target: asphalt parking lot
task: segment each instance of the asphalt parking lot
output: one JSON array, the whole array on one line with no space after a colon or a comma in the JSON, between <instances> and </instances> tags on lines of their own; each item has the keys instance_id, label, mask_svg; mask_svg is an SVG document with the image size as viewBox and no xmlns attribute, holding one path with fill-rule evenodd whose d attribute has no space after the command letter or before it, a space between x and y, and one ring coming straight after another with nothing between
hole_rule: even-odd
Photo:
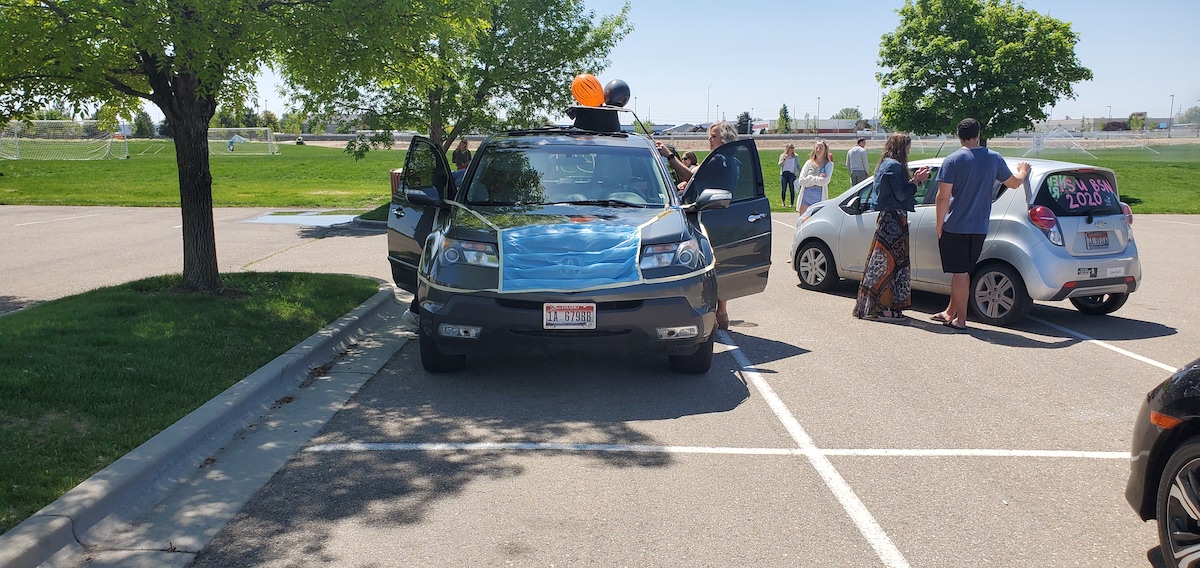
<instances>
[{"instance_id":1,"label":"asphalt parking lot","mask_svg":"<svg viewBox=\"0 0 1200 568\"><path fill-rule=\"evenodd\" d=\"M910 322L900 325L853 320L853 284L826 295L799 290L787 258L794 214L776 217L775 264L767 293L732 303L734 326L724 337L713 371L700 379L669 374L665 362L653 357L497 357L472 360L462 375L432 376L423 373L411 342L294 458L200 554L196 566L291 566L314 557L335 565L547 565L964 566L1150 566L1157 561L1155 529L1135 517L1123 498L1132 421L1142 395L1175 368L1195 358L1197 308L1175 300L1195 293L1197 219L1140 216L1135 226L1145 265L1146 283L1122 310L1109 317L1082 316L1067 305L1039 304L1028 321L1010 330L978 326L970 334L952 334L923 318L942 307L944 296L919 295Z\"/></svg>"},{"instance_id":2,"label":"asphalt parking lot","mask_svg":"<svg viewBox=\"0 0 1200 568\"><path fill-rule=\"evenodd\" d=\"M471 359L465 373L435 377L422 372L415 343L408 343L197 555L196 566L397 565L559 565L964 566L1148 566L1157 556L1155 527L1139 521L1123 499L1132 421L1144 392L1196 356L1200 309L1186 300L1198 294L1200 217L1139 215L1134 225L1143 263L1144 285L1118 313L1104 317L1081 316L1065 303L1038 303L1028 320L1011 329L977 326L969 334L953 334L924 318L944 306L945 297L918 293L906 324L863 322L850 317L855 289L849 282L827 294L800 290L788 259L794 213L775 216L774 264L767 293L731 302L734 327L722 336L712 371L703 377L674 376L657 357L514 356ZM233 269L311 270L315 265L387 278L382 233L265 227L230 219L228 228L218 225L219 255ZM14 304L32 296L8 282L0 294ZM116 282L141 277L111 261ZM1 237L10 240L11 210L3 208Z\"/></svg>"}]
</instances>

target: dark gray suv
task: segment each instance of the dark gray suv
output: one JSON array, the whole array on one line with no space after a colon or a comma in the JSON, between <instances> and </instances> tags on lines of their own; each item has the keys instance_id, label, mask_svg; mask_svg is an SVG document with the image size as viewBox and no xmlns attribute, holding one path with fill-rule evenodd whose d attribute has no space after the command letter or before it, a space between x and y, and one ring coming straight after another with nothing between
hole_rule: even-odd
<instances>
[{"instance_id":1,"label":"dark gray suv","mask_svg":"<svg viewBox=\"0 0 1200 568\"><path fill-rule=\"evenodd\" d=\"M718 298L727 300L763 291L770 264L771 220L756 147L751 139L720 146L700 167L686 190L678 192L651 139L640 135L566 128L548 128L502 133L484 141L460 183L455 183L443 151L426 138L413 137L403 170L395 175L389 224L389 257L396 285L416 295L419 311L419 345L423 366L429 373L462 370L468 355L486 352L587 350L605 352L652 351L667 354L673 371L705 374L711 365Z\"/></svg>"}]
</instances>

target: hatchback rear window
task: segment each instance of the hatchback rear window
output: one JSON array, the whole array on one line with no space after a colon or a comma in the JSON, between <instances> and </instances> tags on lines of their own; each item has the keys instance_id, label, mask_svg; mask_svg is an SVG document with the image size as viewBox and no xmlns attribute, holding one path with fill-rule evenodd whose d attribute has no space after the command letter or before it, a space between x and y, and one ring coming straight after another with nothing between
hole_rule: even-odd
<instances>
[{"instance_id":1,"label":"hatchback rear window","mask_svg":"<svg viewBox=\"0 0 1200 568\"><path fill-rule=\"evenodd\" d=\"M1120 213L1121 209L1115 181L1107 172L1093 171L1076 171L1072 172L1058 172L1046 177L1042 184L1033 204L1048 206L1056 215L1077 216L1099 214L1113 214Z\"/></svg>"}]
</instances>

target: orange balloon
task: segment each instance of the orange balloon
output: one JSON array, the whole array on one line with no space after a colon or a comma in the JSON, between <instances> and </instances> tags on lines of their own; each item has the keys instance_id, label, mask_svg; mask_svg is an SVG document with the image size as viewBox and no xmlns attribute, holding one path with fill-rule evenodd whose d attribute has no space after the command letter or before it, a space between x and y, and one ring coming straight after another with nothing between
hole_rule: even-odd
<instances>
[{"instance_id":1,"label":"orange balloon","mask_svg":"<svg viewBox=\"0 0 1200 568\"><path fill-rule=\"evenodd\" d=\"M604 104L604 93L603 88L599 80L594 76L588 73L583 73L576 76L573 81L571 88L573 96L580 105L592 107L597 107Z\"/></svg>"}]
</instances>

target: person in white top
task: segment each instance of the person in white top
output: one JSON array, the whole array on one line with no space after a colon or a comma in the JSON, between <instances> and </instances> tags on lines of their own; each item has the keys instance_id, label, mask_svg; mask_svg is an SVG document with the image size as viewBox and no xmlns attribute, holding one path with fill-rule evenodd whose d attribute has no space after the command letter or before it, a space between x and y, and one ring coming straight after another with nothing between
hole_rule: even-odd
<instances>
[{"instance_id":1,"label":"person in white top","mask_svg":"<svg viewBox=\"0 0 1200 568\"><path fill-rule=\"evenodd\" d=\"M867 178L869 173L868 155L865 149L866 139L861 137L857 139L856 145L849 150L846 157L846 164L851 180L851 188Z\"/></svg>"},{"instance_id":2,"label":"person in white top","mask_svg":"<svg viewBox=\"0 0 1200 568\"><path fill-rule=\"evenodd\" d=\"M797 206L797 212L803 214L811 205L828 198L827 188L833 173L833 164L829 157L828 143L818 140L815 145L814 149L810 155L810 159L805 162L798 178L799 183L803 187L801 200Z\"/></svg>"},{"instance_id":3,"label":"person in white top","mask_svg":"<svg viewBox=\"0 0 1200 568\"><path fill-rule=\"evenodd\" d=\"M790 206L794 206L796 193L795 182L800 165L799 158L795 153L794 144L788 144L785 151L780 157L778 163L781 169L781 203Z\"/></svg>"}]
</instances>

